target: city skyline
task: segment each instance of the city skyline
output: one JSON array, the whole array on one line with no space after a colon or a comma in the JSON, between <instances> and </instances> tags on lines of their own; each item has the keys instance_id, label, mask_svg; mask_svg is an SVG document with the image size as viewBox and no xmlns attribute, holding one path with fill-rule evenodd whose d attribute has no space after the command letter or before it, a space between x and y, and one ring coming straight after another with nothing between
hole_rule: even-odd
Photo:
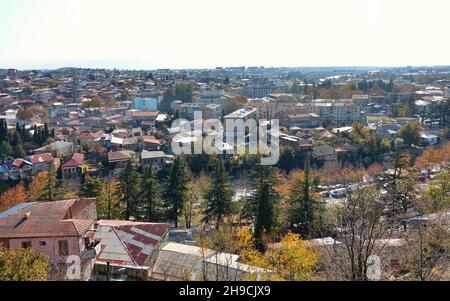
<instances>
[{"instance_id":1,"label":"city skyline","mask_svg":"<svg viewBox=\"0 0 450 301\"><path fill-rule=\"evenodd\" d=\"M180 69L209 69L218 66L257 66L276 67L351 66L384 67L450 65L447 55L450 51L450 43L445 40L446 16L450 3L440 0L427 1L426 5L418 1L396 1L376 0L354 1L281 1L276 5L268 1L229 1L225 2L197 1L149 1L133 0L125 4L109 1L62 0L18 1L5 0L0 3L0 31L3 41L0 51L0 68L33 69L53 69L65 67L150 70L163 68Z\"/></svg>"}]
</instances>

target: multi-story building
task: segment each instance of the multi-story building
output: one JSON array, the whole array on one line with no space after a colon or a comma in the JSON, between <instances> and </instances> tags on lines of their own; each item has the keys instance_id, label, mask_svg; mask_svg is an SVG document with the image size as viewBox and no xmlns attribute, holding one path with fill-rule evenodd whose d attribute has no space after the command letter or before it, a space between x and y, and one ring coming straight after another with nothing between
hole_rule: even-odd
<instances>
[{"instance_id":1,"label":"multi-story building","mask_svg":"<svg viewBox=\"0 0 450 301\"><path fill-rule=\"evenodd\" d=\"M361 106L353 103L349 100L350 101L342 101L338 102L334 101L330 102L322 102L324 101L317 102L305 103L302 107L302 111L306 113L314 113L320 116L322 122L331 124L339 126L356 122L366 123L364 114L361 110Z\"/></svg>"},{"instance_id":2,"label":"multi-story building","mask_svg":"<svg viewBox=\"0 0 450 301\"><path fill-rule=\"evenodd\" d=\"M202 119L220 119L222 111L222 106L218 104L208 103L201 103L195 102L197 103L185 103L181 105L180 116L188 120L194 120L195 112L202 112Z\"/></svg>"},{"instance_id":3,"label":"multi-story building","mask_svg":"<svg viewBox=\"0 0 450 301\"><path fill-rule=\"evenodd\" d=\"M67 267L69 256L78 256L81 260L81 278L86 281L89 277L95 260L96 253L100 251L99 244L94 239L94 227L96 219L96 199L72 199L52 202L35 202L20 204L0 214L0 244L7 248L15 250L21 248L29 248L46 256L52 264L61 268Z\"/></svg>"},{"instance_id":4,"label":"multi-story building","mask_svg":"<svg viewBox=\"0 0 450 301\"><path fill-rule=\"evenodd\" d=\"M141 97L135 97L134 100L134 107L136 110L145 111L157 111L157 105L158 101L156 98L152 97L145 97L147 98Z\"/></svg>"}]
</instances>

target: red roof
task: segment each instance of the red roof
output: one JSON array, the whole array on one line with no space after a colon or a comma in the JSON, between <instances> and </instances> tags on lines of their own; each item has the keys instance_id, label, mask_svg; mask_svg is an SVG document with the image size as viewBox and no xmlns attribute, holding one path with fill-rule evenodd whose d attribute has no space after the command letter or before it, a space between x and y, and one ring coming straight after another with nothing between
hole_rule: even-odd
<instances>
[{"instance_id":1,"label":"red roof","mask_svg":"<svg viewBox=\"0 0 450 301\"><path fill-rule=\"evenodd\" d=\"M63 162L62 168L70 168L77 167L83 164L84 162L84 155L80 153L74 153L72 156L72 158L64 163Z\"/></svg>"},{"instance_id":2,"label":"red roof","mask_svg":"<svg viewBox=\"0 0 450 301\"><path fill-rule=\"evenodd\" d=\"M143 136L143 142L147 143L160 145L160 140L157 139L153 136Z\"/></svg>"},{"instance_id":3,"label":"red roof","mask_svg":"<svg viewBox=\"0 0 450 301\"><path fill-rule=\"evenodd\" d=\"M48 163L53 160L54 160L54 158L51 153L47 153L43 154L33 155L28 157L30 162L34 163L32 164L44 163Z\"/></svg>"},{"instance_id":4,"label":"red roof","mask_svg":"<svg viewBox=\"0 0 450 301\"><path fill-rule=\"evenodd\" d=\"M146 111L138 111L140 112L135 112L133 113L133 117L157 117L159 113L160 112Z\"/></svg>"},{"instance_id":5,"label":"red roof","mask_svg":"<svg viewBox=\"0 0 450 301\"><path fill-rule=\"evenodd\" d=\"M126 221L122 221L102 220L97 223L101 226L112 227L115 233L125 247L129 256L137 266L145 266L148 258L152 253L157 244L162 240L170 228L170 224L160 223L149 223ZM103 248L97 259L101 261L102 253L105 248ZM105 240L102 244L107 243Z\"/></svg>"},{"instance_id":6,"label":"red roof","mask_svg":"<svg viewBox=\"0 0 450 301\"><path fill-rule=\"evenodd\" d=\"M61 201L28 203L18 205L3 213L0 219L0 238L17 238L40 237L83 236L86 231L95 223L94 219L89 217L86 213L89 206L93 203L95 203L95 199L73 199Z\"/></svg>"}]
</instances>

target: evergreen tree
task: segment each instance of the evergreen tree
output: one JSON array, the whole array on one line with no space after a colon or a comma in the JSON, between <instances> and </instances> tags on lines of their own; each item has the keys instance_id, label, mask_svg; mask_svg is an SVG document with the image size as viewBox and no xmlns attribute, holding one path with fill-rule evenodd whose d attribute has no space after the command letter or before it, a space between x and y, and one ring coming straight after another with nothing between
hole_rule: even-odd
<instances>
[{"instance_id":1,"label":"evergreen tree","mask_svg":"<svg viewBox=\"0 0 450 301\"><path fill-rule=\"evenodd\" d=\"M182 212L187 195L187 175L185 169L185 160L179 156L175 158L172 169L165 183L164 191L163 196L164 202L167 209L167 215L175 224L175 228L178 228L178 218Z\"/></svg>"},{"instance_id":2,"label":"evergreen tree","mask_svg":"<svg viewBox=\"0 0 450 301\"><path fill-rule=\"evenodd\" d=\"M290 201L292 209L291 212L291 223L293 226L295 231L301 233L303 237L313 238L320 230L320 217L322 213L322 206L320 202L311 195L311 178L309 173L310 169L310 157L308 153L305 158L304 171L304 178L294 180L293 186L290 193Z\"/></svg>"},{"instance_id":3,"label":"evergreen tree","mask_svg":"<svg viewBox=\"0 0 450 301\"><path fill-rule=\"evenodd\" d=\"M282 169L287 173L289 174L295 167L295 154L292 148L288 146L282 148L278 166Z\"/></svg>"},{"instance_id":4,"label":"evergreen tree","mask_svg":"<svg viewBox=\"0 0 450 301\"><path fill-rule=\"evenodd\" d=\"M100 178L93 177L89 177L80 187L80 196L85 197L99 197L102 191L104 185L104 181Z\"/></svg>"},{"instance_id":5,"label":"evergreen tree","mask_svg":"<svg viewBox=\"0 0 450 301\"><path fill-rule=\"evenodd\" d=\"M53 160L49 162L49 166L47 176L47 182L46 186L47 194L47 200L49 201L53 201L54 195L56 189L57 183L55 165L54 167L54 162Z\"/></svg>"},{"instance_id":6,"label":"evergreen tree","mask_svg":"<svg viewBox=\"0 0 450 301\"><path fill-rule=\"evenodd\" d=\"M120 173L119 178L119 189L122 194L121 202L125 205L125 217L127 221L136 211L136 207L138 203L139 197L139 175L136 169L135 163L131 160L130 160L124 170Z\"/></svg>"},{"instance_id":7,"label":"evergreen tree","mask_svg":"<svg viewBox=\"0 0 450 301\"><path fill-rule=\"evenodd\" d=\"M278 182L272 167L266 166L258 166L257 170L252 175L252 182L254 190L253 194L247 199L243 209L243 217L253 219L255 224L254 229L255 246L258 250L265 251L265 246L263 240L263 234L271 232L275 223L274 212L276 202L280 199L280 194L274 189Z\"/></svg>"},{"instance_id":8,"label":"evergreen tree","mask_svg":"<svg viewBox=\"0 0 450 301\"><path fill-rule=\"evenodd\" d=\"M14 157L17 158L24 158L26 155L25 151L22 144L18 144L14 146Z\"/></svg>"},{"instance_id":9,"label":"evergreen tree","mask_svg":"<svg viewBox=\"0 0 450 301\"><path fill-rule=\"evenodd\" d=\"M13 148L12 148L11 144L7 141L3 141L0 145L0 155L2 156L2 160L3 159L8 156L13 156L14 154Z\"/></svg>"},{"instance_id":10,"label":"evergreen tree","mask_svg":"<svg viewBox=\"0 0 450 301\"><path fill-rule=\"evenodd\" d=\"M230 185L228 176L224 168L222 161L216 160L215 168L212 177L212 182L208 190L205 195L207 206L204 212L204 222L210 222L214 217L216 220L216 229L219 229L221 222L223 217L230 214L232 198L234 194L234 190Z\"/></svg>"},{"instance_id":11,"label":"evergreen tree","mask_svg":"<svg viewBox=\"0 0 450 301\"><path fill-rule=\"evenodd\" d=\"M140 200L145 212L145 217L148 222L153 222L158 219L160 206L158 195L159 193L159 187L158 182L152 171L152 165L145 167L143 171L142 178L140 193Z\"/></svg>"}]
</instances>

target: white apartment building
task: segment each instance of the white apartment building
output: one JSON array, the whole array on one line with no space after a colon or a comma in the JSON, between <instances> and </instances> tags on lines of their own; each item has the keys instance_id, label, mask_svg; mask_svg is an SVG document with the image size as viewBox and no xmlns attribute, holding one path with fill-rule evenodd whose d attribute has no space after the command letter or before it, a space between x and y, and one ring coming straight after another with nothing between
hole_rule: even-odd
<instances>
[{"instance_id":1,"label":"white apartment building","mask_svg":"<svg viewBox=\"0 0 450 301\"><path fill-rule=\"evenodd\" d=\"M341 126L341 125L350 124L355 121L365 123L364 115L361 111L361 106L353 103L349 101L343 102L337 102L317 102L305 103L301 109L306 113L313 113L318 114L321 118L322 122L330 123L331 124Z\"/></svg>"}]
</instances>

